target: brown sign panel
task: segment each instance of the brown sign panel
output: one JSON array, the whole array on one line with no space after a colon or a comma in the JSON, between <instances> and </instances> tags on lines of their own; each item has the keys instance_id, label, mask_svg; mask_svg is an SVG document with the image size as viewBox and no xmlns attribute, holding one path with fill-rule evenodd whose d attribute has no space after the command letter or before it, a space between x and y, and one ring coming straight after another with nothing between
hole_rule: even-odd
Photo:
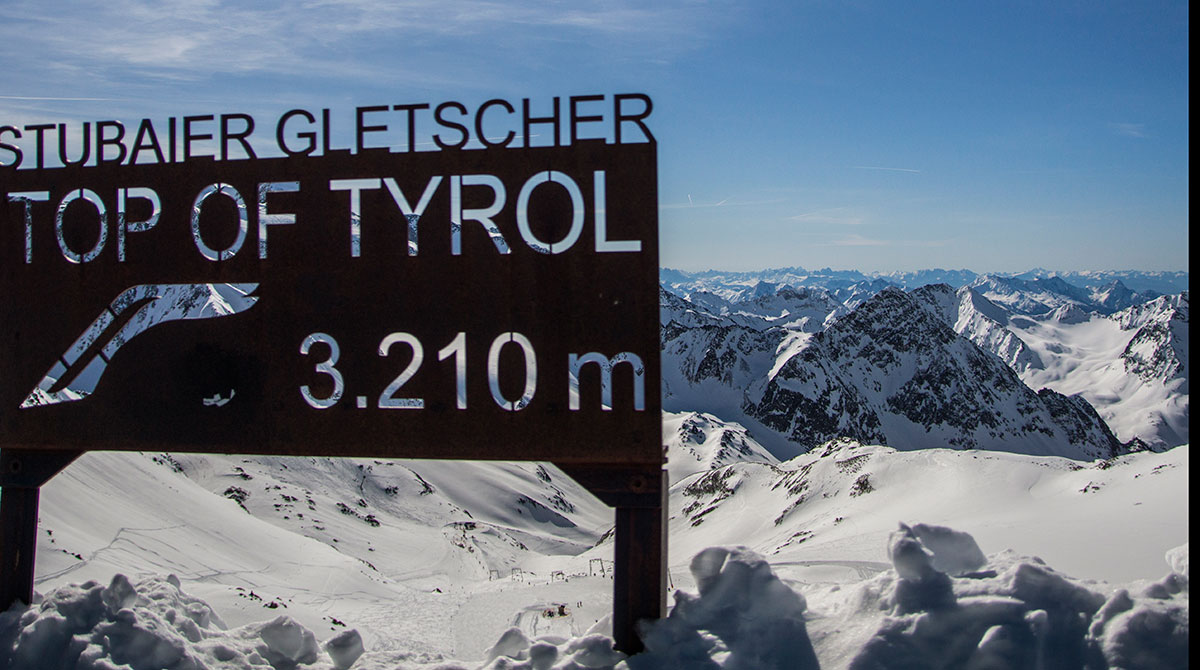
<instances>
[{"instance_id":1,"label":"brown sign panel","mask_svg":"<svg viewBox=\"0 0 1200 670\"><path fill-rule=\"evenodd\" d=\"M655 144L611 144L596 140L565 146L396 153L380 150L235 161L191 158L187 162L0 171L0 448L190 451L240 453L527 460L598 464L661 464L656 155Z\"/></svg>"}]
</instances>

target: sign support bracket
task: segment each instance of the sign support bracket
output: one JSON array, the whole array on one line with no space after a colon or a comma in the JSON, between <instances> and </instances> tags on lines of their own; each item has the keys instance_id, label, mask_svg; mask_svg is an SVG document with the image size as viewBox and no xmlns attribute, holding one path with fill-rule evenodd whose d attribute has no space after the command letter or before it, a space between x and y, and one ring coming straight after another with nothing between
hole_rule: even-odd
<instances>
[{"instance_id":1,"label":"sign support bracket","mask_svg":"<svg viewBox=\"0 0 1200 670\"><path fill-rule=\"evenodd\" d=\"M667 472L659 466L624 466L564 464L555 465L606 504L615 508L614 545L614 573L612 629L616 649L630 655L640 652L645 648L636 630L640 620L662 618L666 613L667 557L667 507L668 485Z\"/></svg>"},{"instance_id":2,"label":"sign support bracket","mask_svg":"<svg viewBox=\"0 0 1200 670\"><path fill-rule=\"evenodd\" d=\"M2 449L0 453L0 574L4 577L0 582L0 611L6 610L18 601L31 605L33 598L40 487L81 455L83 451L50 451L15 449Z\"/></svg>"}]
</instances>

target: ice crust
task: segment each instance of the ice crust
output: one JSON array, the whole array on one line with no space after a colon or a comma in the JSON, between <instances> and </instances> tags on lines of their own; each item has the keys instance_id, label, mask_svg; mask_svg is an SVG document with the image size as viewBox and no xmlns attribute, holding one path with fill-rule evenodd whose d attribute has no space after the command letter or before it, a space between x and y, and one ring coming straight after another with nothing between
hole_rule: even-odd
<instances>
[{"instance_id":1,"label":"ice crust","mask_svg":"<svg viewBox=\"0 0 1200 670\"><path fill-rule=\"evenodd\" d=\"M296 669L547 670L805 670L831 666L860 670L915 668L967 668L972 670L1162 668L1187 667L1189 618L1188 544L1166 552L1171 573L1135 592L1122 587L1105 594L1103 585L1075 580L1047 567L1041 560L1003 552L984 558L969 533L927 524L900 524L887 543L893 568L847 588L855 605L842 615L847 638L866 628L862 641L844 658L818 659L807 629L808 606L805 597L778 578L764 557L744 547L712 547L697 553L689 565L699 594L677 591L669 617L643 624L640 631L647 650L629 658L615 650L603 622L578 638L543 636L531 639L517 627L505 632L487 654L484 664L405 658L389 652L364 652L362 639L355 630L346 630L319 646L313 632L286 616L229 630L208 604L183 592L176 576L148 578L135 585L120 573L106 586L93 581L56 588L30 608L16 607L0 615L0 667L21 670L44 669L105 670Z\"/></svg>"}]
</instances>

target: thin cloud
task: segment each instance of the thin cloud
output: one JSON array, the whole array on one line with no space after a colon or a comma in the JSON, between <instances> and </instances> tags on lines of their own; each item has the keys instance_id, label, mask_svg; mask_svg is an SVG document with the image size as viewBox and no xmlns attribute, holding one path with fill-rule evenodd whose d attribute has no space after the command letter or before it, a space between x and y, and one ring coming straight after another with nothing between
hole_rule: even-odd
<instances>
[{"instance_id":1,"label":"thin cloud","mask_svg":"<svg viewBox=\"0 0 1200 670\"><path fill-rule=\"evenodd\" d=\"M28 96L0 95L0 99L22 101L117 101L122 100L119 98L91 97L59 97L37 96Z\"/></svg>"},{"instance_id":2,"label":"thin cloud","mask_svg":"<svg viewBox=\"0 0 1200 670\"><path fill-rule=\"evenodd\" d=\"M847 207L834 208L814 211L790 216L786 220L804 223L841 225L861 225L867 222L864 217L847 212Z\"/></svg>"},{"instance_id":3,"label":"thin cloud","mask_svg":"<svg viewBox=\"0 0 1200 670\"><path fill-rule=\"evenodd\" d=\"M953 241L944 239L936 240L886 240L870 238L855 234L828 242L825 246L866 247L904 247L935 248L948 246Z\"/></svg>"},{"instance_id":4,"label":"thin cloud","mask_svg":"<svg viewBox=\"0 0 1200 670\"><path fill-rule=\"evenodd\" d=\"M690 194L688 196L688 202L661 204L659 210L670 209L707 208L724 207L740 207L773 204L784 202L783 198L760 200L738 201L731 198L725 198L719 201L713 202L695 202Z\"/></svg>"},{"instance_id":5,"label":"thin cloud","mask_svg":"<svg viewBox=\"0 0 1200 670\"><path fill-rule=\"evenodd\" d=\"M1150 137L1147 133L1145 124L1137 123L1110 123L1110 128L1118 134L1124 136L1144 139Z\"/></svg>"},{"instance_id":6,"label":"thin cloud","mask_svg":"<svg viewBox=\"0 0 1200 670\"><path fill-rule=\"evenodd\" d=\"M855 234L830 242L831 246L891 246L894 242L883 240L867 238L860 235Z\"/></svg>"},{"instance_id":7,"label":"thin cloud","mask_svg":"<svg viewBox=\"0 0 1200 670\"><path fill-rule=\"evenodd\" d=\"M437 0L420 0L398 3L388 0L319 0L296 3L234 3L217 0L119 0L74 6L70 12L48 12L42 2L15 0L0 9L0 52L16 53L35 44L42 62L73 62L94 75L108 68L133 68L140 73L181 80L204 78L220 73L272 72L291 73L301 70L345 77L375 78L380 74L378 49L363 48L382 38L407 61L418 52L436 51L442 43L504 33L512 46L562 38L610 46L617 42L623 51L655 55L694 48L710 31L719 10L699 12L687 1L644 6L631 0L596 5L529 5L518 2L481 1L465 5ZM382 73L420 69L387 64Z\"/></svg>"},{"instance_id":8,"label":"thin cloud","mask_svg":"<svg viewBox=\"0 0 1200 670\"><path fill-rule=\"evenodd\" d=\"M882 171L888 171L912 173L921 173L922 171L918 169L893 167L875 166L850 166L854 169Z\"/></svg>"}]
</instances>

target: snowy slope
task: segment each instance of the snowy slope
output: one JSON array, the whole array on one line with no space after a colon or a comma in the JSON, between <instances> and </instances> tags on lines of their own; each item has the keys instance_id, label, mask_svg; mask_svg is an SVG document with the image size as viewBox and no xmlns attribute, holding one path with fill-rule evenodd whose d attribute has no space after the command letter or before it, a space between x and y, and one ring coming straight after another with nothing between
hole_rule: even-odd
<instances>
[{"instance_id":1,"label":"snowy slope","mask_svg":"<svg viewBox=\"0 0 1200 670\"><path fill-rule=\"evenodd\" d=\"M732 463L743 462L778 463L777 459L753 438L744 427L734 423L725 422L713 415L698 412L676 413L666 412L663 419L663 432L668 460L666 468L673 483L697 472L707 472Z\"/></svg>"},{"instance_id":2,"label":"snowy slope","mask_svg":"<svg viewBox=\"0 0 1200 670\"><path fill-rule=\"evenodd\" d=\"M558 569L573 569L569 559L591 547L612 524L612 512L551 466L457 462L377 462L372 460L103 453L88 453L43 488L37 576L37 590L93 579L107 584L115 572L135 579L174 573L191 592L215 606L227 624L238 626L283 613L326 638L353 622L370 647L384 649L399 643L407 652L470 658L480 654L522 609L555 599L577 601L585 582L552 585L550 571L537 563L547 555L566 561ZM587 626L601 617L611 601L608 580L597 577L588 592ZM397 608L423 612L421 617L396 617ZM587 558L575 572L587 574Z\"/></svg>"},{"instance_id":3,"label":"snowy slope","mask_svg":"<svg viewBox=\"0 0 1200 670\"><path fill-rule=\"evenodd\" d=\"M1022 379L1033 388L1047 387L1064 394L1079 394L1095 406L1121 440L1137 438L1152 448L1165 448L1189 442L1188 292L1163 297L1109 316L1087 315L1081 318L1060 318L1059 314L1041 318L1013 318L1007 328L1019 336L1036 354L1042 366L1030 365L1021 371Z\"/></svg>"},{"instance_id":4,"label":"snowy slope","mask_svg":"<svg viewBox=\"0 0 1200 670\"><path fill-rule=\"evenodd\" d=\"M603 567L612 542L579 552L578 537L589 534L562 521L584 522L597 511L551 468L540 474L537 466L90 453L45 487L37 588L43 593L91 578L100 583L53 593L46 616L54 616L56 606L82 612L96 606L97 644L116 651L126 639L173 659L172 649L193 650L220 668L258 652L261 658L283 653L315 654L316 668L333 668L330 655L316 652L320 642L349 643L353 628L368 651L354 667L377 668L477 668L490 648L514 624L523 632L498 649L528 660L533 638L554 648L555 668L572 668L565 658L606 658L608 668L620 658L605 654L604 639L581 638L610 606L611 580L587 574L595 558ZM988 559L975 576L953 578L953 597L973 613L983 596L1027 602L1020 611L1043 609L1072 592L1088 603L1081 612L1097 621L1095 645L1150 639L1136 622L1158 611L1186 627L1186 581L1157 580L1169 570L1162 556L1188 539L1188 447L1162 453L1142 452L1092 464L1051 457L930 449L912 453L840 441L784 464L738 460L675 482L671 492L670 559L673 586L713 600L705 608L744 610L758 624L728 650L759 661L789 648L762 622L799 613L822 668L847 667L855 656L870 657L873 638L898 625L919 644L920 626L911 630L913 612L923 611L922 599L906 600L901 583L915 568L896 551L896 521L922 521L970 530ZM473 553L484 561L524 556L522 573L494 579L468 568ZM680 663L680 638L627 670L713 667ZM769 569L743 550L729 558L728 575L694 556L713 556L711 545L746 545L769 560ZM254 499L308 492L285 516L320 514L320 529L290 524L275 504ZM381 527L370 525L359 510L341 514L336 504L363 492ZM708 627L699 603L681 609L662 635L683 625ZM549 500L559 493L576 511L532 515L520 495L554 509ZM538 548L514 549L502 536L563 534ZM973 648L985 631L954 618L954 634L968 637ZM931 544L939 571L962 560ZM224 493L232 484L249 492L246 511ZM703 418L718 432L737 428L721 425L715 417L667 417L678 423ZM444 524L469 513L479 521L476 530ZM1074 581L1019 556L1039 556ZM782 595L771 572L804 597ZM541 614L559 603L570 609L561 619ZM1186 546L1173 565L1186 575ZM375 570L353 554L367 550ZM136 589L111 576L129 574ZM179 611L197 624L179 623ZM704 441L720 452L720 439Z\"/></svg>"},{"instance_id":5,"label":"snowy slope","mask_svg":"<svg viewBox=\"0 0 1200 670\"><path fill-rule=\"evenodd\" d=\"M1011 549L1024 555L1037 555L1071 575L1114 582L1158 578L1164 552L1188 539L1189 448L1185 445L1161 454L1143 452L1087 463L1061 458L995 452L936 449L902 451L840 439L782 464L742 463L691 476L673 485L671 493L671 551L689 555L713 544L745 544L769 558L781 574L805 581L845 581L877 571L885 560L886 539L898 521L923 521L971 530L986 554Z\"/></svg>"},{"instance_id":6,"label":"snowy slope","mask_svg":"<svg viewBox=\"0 0 1200 670\"><path fill-rule=\"evenodd\" d=\"M1066 395L1079 395L1092 404L1122 442L1137 440L1151 448L1159 449L1188 443L1188 330L1189 292L1154 299L1106 316L1068 303L1040 316L1014 315L968 286L955 291L942 284L914 290L911 295L960 334L1001 358L1033 389L1048 388Z\"/></svg>"}]
</instances>

